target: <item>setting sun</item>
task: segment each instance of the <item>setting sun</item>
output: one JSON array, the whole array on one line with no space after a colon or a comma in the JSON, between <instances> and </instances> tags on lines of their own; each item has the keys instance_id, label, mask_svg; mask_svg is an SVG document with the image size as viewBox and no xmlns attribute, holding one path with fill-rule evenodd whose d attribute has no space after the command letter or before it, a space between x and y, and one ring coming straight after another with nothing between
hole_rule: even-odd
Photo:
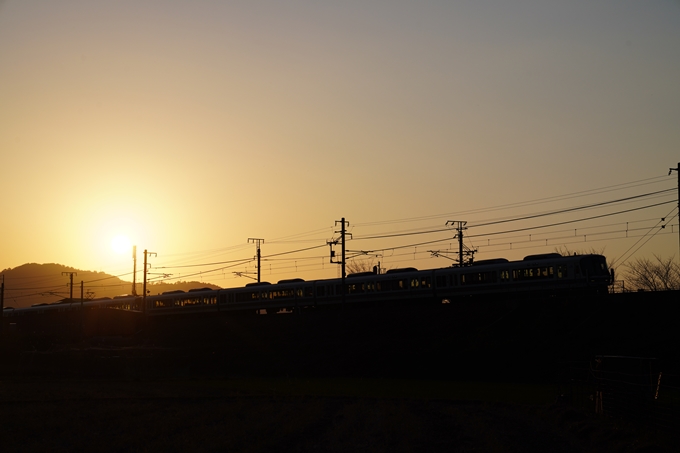
<instances>
[{"instance_id":1,"label":"setting sun","mask_svg":"<svg viewBox=\"0 0 680 453\"><path fill-rule=\"evenodd\" d=\"M112 239L111 244L112 249L118 254L123 254L131 251L131 243L128 237L124 235L117 235Z\"/></svg>"}]
</instances>

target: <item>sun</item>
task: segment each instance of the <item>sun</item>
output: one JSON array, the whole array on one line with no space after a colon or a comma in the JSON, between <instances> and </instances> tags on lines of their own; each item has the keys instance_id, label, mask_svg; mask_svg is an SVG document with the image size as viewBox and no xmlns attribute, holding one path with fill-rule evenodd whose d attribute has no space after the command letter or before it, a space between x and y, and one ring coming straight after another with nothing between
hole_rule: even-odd
<instances>
[{"instance_id":1,"label":"sun","mask_svg":"<svg viewBox=\"0 0 680 453\"><path fill-rule=\"evenodd\" d=\"M112 239L111 244L112 249L118 254L122 254L130 252L131 254L131 243L129 239L126 235L117 235Z\"/></svg>"}]
</instances>

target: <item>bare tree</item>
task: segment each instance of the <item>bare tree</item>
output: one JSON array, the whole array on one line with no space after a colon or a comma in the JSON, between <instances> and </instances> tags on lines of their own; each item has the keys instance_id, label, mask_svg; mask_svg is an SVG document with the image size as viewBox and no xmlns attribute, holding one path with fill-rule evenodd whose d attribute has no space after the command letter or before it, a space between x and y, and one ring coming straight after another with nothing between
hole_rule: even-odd
<instances>
[{"instance_id":1,"label":"bare tree","mask_svg":"<svg viewBox=\"0 0 680 453\"><path fill-rule=\"evenodd\" d=\"M654 255L655 260L644 258L638 258L634 261L626 266L626 279L634 290L643 290L656 291L680 289L680 267L675 261L673 256L667 259Z\"/></svg>"},{"instance_id":2,"label":"bare tree","mask_svg":"<svg viewBox=\"0 0 680 453\"><path fill-rule=\"evenodd\" d=\"M592 247L588 250L573 250L569 249L566 245L562 245L555 248L555 252L560 254L564 256L579 255L591 254L604 255L605 248L604 247L598 250Z\"/></svg>"},{"instance_id":3,"label":"bare tree","mask_svg":"<svg viewBox=\"0 0 680 453\"><path fill-rule=\"evenodd\" d=\"M348 261L346 265L346 270L347 274L350 274L364 272L373 272L374 264L374 259L363 259L359 260L357 259L353 259Z\"/></svg>"}]
</instances>

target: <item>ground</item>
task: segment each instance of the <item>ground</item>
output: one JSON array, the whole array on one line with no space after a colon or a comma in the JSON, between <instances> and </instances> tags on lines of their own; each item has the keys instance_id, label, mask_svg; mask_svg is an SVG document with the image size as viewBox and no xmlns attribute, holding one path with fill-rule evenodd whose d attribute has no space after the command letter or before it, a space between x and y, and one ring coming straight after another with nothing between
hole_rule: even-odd
<instances>
[{"instance_id":1,"label":"ground","mask_svg":"<svg viewBox=\"0 0 680 453\"><path fill-rule=\"evenodd\" d=\"M674 440L669 432L657 432L649 427L630 426L621 421L599 417L589 411L555 400L549 387L513 384L402 380L300 379L258 379L230 378L206 380L188 378L162 381L76 380L4 380L0 385L0 444L3 452L86 451L111 452L235 451L252 452L344 452L348 451L391 452L671 452Z\"/></svg>"}]
</instances>

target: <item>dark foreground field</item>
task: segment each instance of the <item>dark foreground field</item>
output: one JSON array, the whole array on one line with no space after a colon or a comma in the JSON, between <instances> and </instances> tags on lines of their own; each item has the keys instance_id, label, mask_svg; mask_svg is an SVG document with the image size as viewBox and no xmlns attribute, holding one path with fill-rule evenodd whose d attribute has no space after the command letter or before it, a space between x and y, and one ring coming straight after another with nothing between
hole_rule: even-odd
<instances>
[{"instance_id":1,"label":"dark foreground field","mask_svg":"<svg viewBox=\"0 0 680 453\"><path fill-rule=\"evenodd\" d=\"M46 320L41 324L9 326L4 355L0 355L0 451L170 452L174 451L319 452L371 451L400 452L677 452L677 406L665 407L677 394L677 386L668 375L678 376L678 336L676 312L678 293L656 295L601 299L477 300L457 304L403 305L303 311L293 314L250 316L229 314L161 319L148 323L116 313L100 312L88 330L87 318ZM595 414L594 379L598 378L606 414L625 414L634 424ZM634 381L627 393L606 387L612 376L619 380L633 373L644 376L644 386ZM586 363L586 379L576 386L562 365L575 362ZM651 406L674 410L661 413L640 411ZM565 383L581 392L560 392Z\"/></svg>"},{"instance_id":2,"label":"dark foreground field","mask_svg":"<svg viewBox=\"0 0 680 453\"><path fill-rule=\"evenodd\" d=\"M677 452L669 433L658 433L648 428L634 427L555 401L554 389L549 386L488 383L468 383L437 381L337 379L294 380L272 379L175 380L171 381L129 382L98 380L27 381L3 381L0 385L0 444L3 452L86 451L109 452L236 451L252 452L289 451L450 452Z\"/></svg>"}]
</instances>

